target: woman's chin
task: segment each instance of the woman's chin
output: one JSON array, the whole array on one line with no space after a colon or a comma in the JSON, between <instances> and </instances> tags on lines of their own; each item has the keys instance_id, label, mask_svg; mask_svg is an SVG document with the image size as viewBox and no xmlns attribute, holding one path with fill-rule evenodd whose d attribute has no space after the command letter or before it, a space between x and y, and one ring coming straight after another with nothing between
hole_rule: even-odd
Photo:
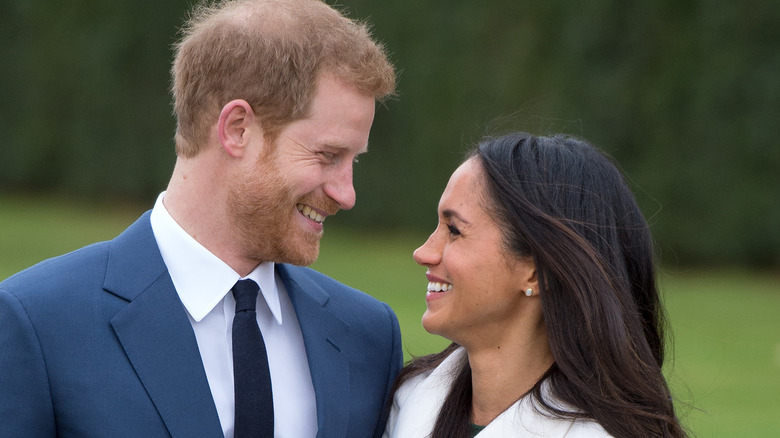
<instances>
[{"instance_id":1,"label":"woman's chin","mask_svg":"<svg viewBox=\"0 0 780 438\"><path fill-rule=\"evenodd\" d=\"M441 336L449 339L449 337L445 335L446 330L444 330L437 317L429 311L426 311L422 317L422 325L425 330L429 333L435 335Z\"/></svg>"}]
</instances>

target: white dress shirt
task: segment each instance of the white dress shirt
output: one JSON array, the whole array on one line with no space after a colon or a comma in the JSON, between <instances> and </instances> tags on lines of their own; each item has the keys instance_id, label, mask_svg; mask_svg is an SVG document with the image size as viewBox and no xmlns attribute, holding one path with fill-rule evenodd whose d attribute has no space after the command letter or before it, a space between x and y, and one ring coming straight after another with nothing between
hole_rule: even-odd
<instances>
[{"instance_id":1,"label":"white dress shirt","mask_svg":"<svg viewBox=\"0 0 780 438\"><path fill-rule=\"evenodd\" d=\"M232 345L232 323L235 312L235 300L230 290L241 277L230 267L200 244L179 226L163 205L164 192L159 195L151 214L151 224L155 238L176 290L187 312L195 334L206 374L225 438L233 438L234 414L234 399ZM274 263L263 263L245 277L257 282L262 292L258 295L257 318L267 349L273 390L275 437L303 438L317 436L317 418L315 396L300 327L293 307L283 283L275 274Z\"/></svg>"}]
</instances>

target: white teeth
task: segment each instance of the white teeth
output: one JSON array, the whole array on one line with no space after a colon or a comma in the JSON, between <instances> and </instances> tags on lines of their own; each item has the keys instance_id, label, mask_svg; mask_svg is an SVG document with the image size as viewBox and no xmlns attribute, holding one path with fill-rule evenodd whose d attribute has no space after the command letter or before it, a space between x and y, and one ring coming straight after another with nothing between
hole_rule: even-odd
<instances>
[{"instance_id":1,"label":"white teeth","mask_svg":"<svg viewBox=\"0 0 780 438\"><path fill-rule=\"evenodd\" d=\"M319 223L323 222L324 218L323 216L319 214L308 206L305 206L301 204L297 204L296 207L303 215Z\"/></svg>"},{"instance_id":2,"label":"white teeth","mask_svg":"<svg viewBox=\"0 0 780 438\"><path fill-rule=\"evenodd\" d=\"M448 290L452 289L452 285L447 283L433 282L429 282L428 285L428 291L435 292L450 291Z\"/></svg>"}]
</instances>

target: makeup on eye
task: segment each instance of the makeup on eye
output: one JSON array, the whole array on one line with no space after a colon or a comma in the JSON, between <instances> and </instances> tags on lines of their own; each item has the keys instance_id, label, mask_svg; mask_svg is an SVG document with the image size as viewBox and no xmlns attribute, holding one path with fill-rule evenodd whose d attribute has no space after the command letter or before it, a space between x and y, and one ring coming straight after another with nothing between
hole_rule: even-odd
<instances>
[{"instance_id":1,"label":"makeup on eye","mask_svg":"<svg viewBox=\"0 0 780 438\"><path fill-rule=\"evenodd\" d=\"M456 211L448 208L449 209L444 209L441 213L441 215L451 236L458 236L462 235L461 230L463 226L467 227L472 224ZM455 225L457 223L463 224L461 226Z\"/></svg>"}]
</instances>

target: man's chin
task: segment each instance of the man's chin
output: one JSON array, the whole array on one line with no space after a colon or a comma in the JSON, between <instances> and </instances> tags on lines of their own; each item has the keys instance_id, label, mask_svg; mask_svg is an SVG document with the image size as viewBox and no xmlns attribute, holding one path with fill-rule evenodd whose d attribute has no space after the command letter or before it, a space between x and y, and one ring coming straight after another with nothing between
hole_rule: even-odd
<instances>
[{"instance_id":1,"label":"man's chin","mask_svg":"<svg viewBox=\"0 0 780 438\"><path fill-rule=\"evenodd\" d=\"M310 266L312 264L317 260L317 256L316 256L312 258L301 258L291 259L287 261L283 262L289 264L304 267Z\"/></svg>"},{"instance_id":2,"label":"man's chin","mask_svg":"<svg viewBox=\"0 0 780 438\"><path fill-rule=\"evenodd\" d=\"M319 253L319 241L317 241L315 245L310 245L310 247L303 250L292 251L288 250L283 258L282 262L300 266L308 266L312 264L317 260Z\"/></svg>"}]
</instances>

